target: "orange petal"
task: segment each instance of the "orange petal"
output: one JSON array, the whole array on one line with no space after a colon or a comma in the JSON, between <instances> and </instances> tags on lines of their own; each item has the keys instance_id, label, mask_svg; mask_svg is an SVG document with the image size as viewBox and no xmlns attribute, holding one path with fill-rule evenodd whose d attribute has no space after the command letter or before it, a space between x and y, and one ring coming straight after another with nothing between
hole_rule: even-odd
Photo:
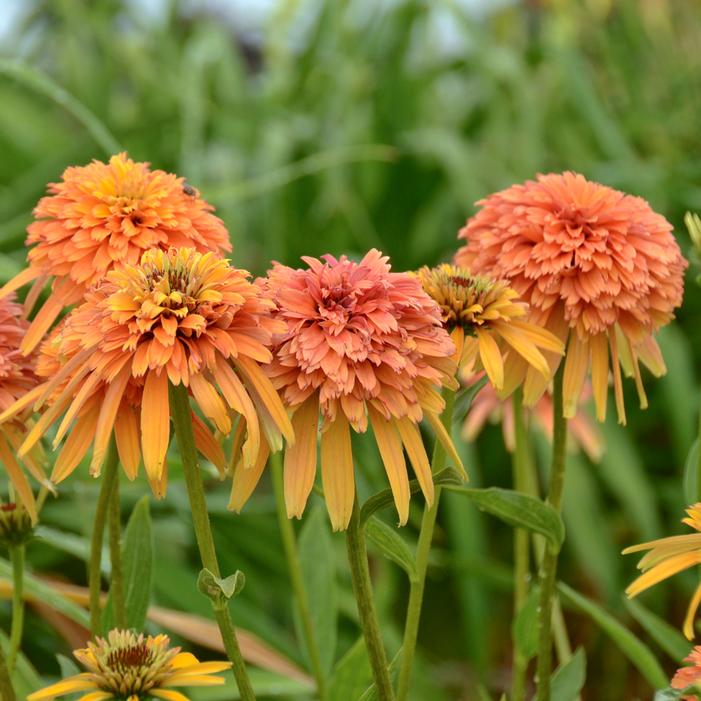
<instances>
[{"instance_id":1,"label":"orange petal","mask_svg":"<svg viewBox=\"0 0 701 701\"><path fill-rule=\"evenodd\" d=\"M200 453L216 467L219 472L222 479L226 476L226 459L220 443L216 440L209 429L199 416L192 412L192 422L194 435L196 446Z\"/></svg>"},{"instance_id":2,"label":"orange petal","mask_svg":"<svg viewBox=\"0 0 701 701\"><path fill-rule=\"evenodd\" d=\"M317 432L319 412L318 396L316 392L297 408L292 418L292 427L296 437L295 445L287 447L284 458L284 488L285 500L288 518L301 518L315 480L317 461Z\"/></svg>"},{"instance_id":3,"label":"orange petal","mask_svg":"<svg viewBox=\"0 0 701 701\"><path fill-rule=\"evenodd\" d=\"M684 634L687 639L691 640L695 637L694 624L694 618L701 602L701 582L697 587L688 607L684 622L683 629Z\"/></svg>"},{"instance_id":4,"label":"orange petal","mask_svg":"<svg viewBox=\"0 0 701 701\"><path fill-rule=\"evenodd\" d=\"M69 279L67 279L55 286L50 295L31 323L20 345L20 350L25 356L33 351L65 307L71 291L69 287L75 284Z\"/></svg>"},{"instance_id":5,"label":"orange petal","mask_svg":"<svg viewBox=\"0 0 701 701\"><path fill-rule=\"evenodd\" d=\"M11 279L0 288L0 299L3 298L39 277L41 274L41 270L30 266L19 273Z\"/></svg>"},{"instance_id":6,"label":"orange petal","mask_svg":"<svg viewBox=\"0 0 701 701\"><path fill-rule=\"evenodd\" d=\"M212 421L220 432L227 434L231 431L231 420L228 412L223 400L212 384L207 381L201 373L193 373L190 378L190 388L196 402L206 417Z\"/></svg>"},{"instance_id":7,"label":"orange petal","mask_svg":"<svg viewBox=\"0 0 701 701\"><path fill-rule=\"evenodd\" d=\"M51 482L58 483L71 474L86 454L94 437L100 411L100 397L95 397L93 401L87 405L77 420L71 432L63 446L55 462L51 476Z\"/></svg>"},{"instance_id":8,"label":"orange petal","mask_svg":"<svg viewBox=\"0 0 701 701\"><path fill-rule=\"evenodd\" d=\"M615 333L610 333L609 338L614 384L614 393L618 417L618 423L622 425L626 425L626 419L621 372L620 367L617 341Z\"/></svg>"},{"instance_id":9,"label":"orange petal","mask_svg":"<svg viewBox=\"0 0 701 701\"><path fill-rule=\"evenodd\" d=\"M322 481L325 499L333 530L346 530L352 513L355 496L355 487L353 461L349 423L343 412L339 411L335 419L321 435L321 463Z\"/></svg>"},{"instance_id":10,"label":"orange petal","mask_svg":"<svg viewBox=\"0 0 701 701\"><path fill-rule=\"evenodd\" d=\"M90 474L95 477L99 475L108 447L113 430L117 414L127 385L131 376L131 369L127 364L109 385L103 399L95 432L95 439L90 467Z\"/></svg>"},{"instance_id":11,"label":"orange petal","mask_svg":"<svg viewBox=\"0 0 701 701\"><path fill-rule=\"evenodd\" d=\"M117 412L114 424L114 432L119 458L126 475L131 480L136 479L141 458L139 427L137 416L131 406L123 402Z\"/></svg>"},{"instance_id":12,"label":"orange petal","mask_svg":"<svg viewBox=\"0 0 701 701\"><path fill-rule=\"evenodd\" d=\"M145 469L150 483L155 494L158 498L163 497L161 479L164 469L170 434L170 420L168 390L168 379L166 371L157 374L156 370L151 370L146 377L143 393L141 416L141 433L142 451Z\"/></svg>"},{"instance_id":13,"label":"orange petal","mask_svg":"<svg viewBox=\"0 0 701 701\"><path fill-rule=\"evenodd\" d=\"M406 465L402 449L402 444L396 429L394 421L388 421L370 405L369 414L378 447L388 476L396 507L399 515L400 525L404 525L408 518L410 494Z\"/></svg>"},{"instance_id":14,"label":"orange petal","mask_svg":"<svg viewBox=\"0 0 701 701\"><path fill-rule=\"evenodd\" d=\"M33 522L36 522L38 517L33 492L25 474L8 445L5 438L4 434L0 431L0 459L3 463L10 479Z\"/></svg>"},{"instance_id":15,"label":"orange petal","mask_svg":"<svg viewBox=\"0 0 701 701\"><path fill-rule=\"evenodd\" d=\"M228 508L237 512L239 512L248 500L259 481L265 467L270 452L267 443L263 440L260 444L259 452L254 463L251 467L245 467L243 462L239 462L236 466L234 470L231 493Z\"/></svg>"},{"instance_id":16,"label":"orange petal","mask_svg":"<svg viewBox=\"0 0 701 701\"><path fill-rule=\"evenodd\" d=\"M411 463L427 503L432 505L434 497L434 486L430 464L428 459L419 428L416 424L407 417L403 417L395 422L403 444Z\"/></svg>"}]
</instances>

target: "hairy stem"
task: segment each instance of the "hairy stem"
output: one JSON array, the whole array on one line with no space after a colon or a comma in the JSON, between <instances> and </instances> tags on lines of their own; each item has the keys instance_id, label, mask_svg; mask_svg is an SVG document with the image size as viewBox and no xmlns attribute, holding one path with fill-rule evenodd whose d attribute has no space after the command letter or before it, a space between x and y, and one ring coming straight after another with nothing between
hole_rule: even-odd
<instances>
[{"instance_id":1,"label":"hairy stem","mask_svg":"<svg viewBox=\"0 0 701 701\"><path fill-rule=\"evenodd\" d=\"M101 563L104 534L112 490L117 479L118 461L116 446L112 439L108 452L101 480L101 485L93 525L91 541L90 559L88 565L90 624L90 629L93 636L101 634Z\"/></svg>"},{"instance_id":2,"label":"hairy stem","mask_svg":"<svg viewBox=\"0 0 701 701\"><path fill-rule=\"evenodd\" d=\"M411 674L418 635L429 555L436 521L441 493L441 487L436 485L433 503L425 505L416 552L416 579L411 584L404 631L401 662L398 679L397 701L404 701L410 689ZM450 435L455 397L454 391L446 390L444 394L446 403L441 419ZM432 470L433 474L444 468L446 455L440 441L435 442L432 460Z\"/></svg>"},{"instance_id":3,"label":"hairy stem","mask_svg":"<svg viewBox=\"0 0 701 701\"><path fill-rule=\"evenodd\" d=\"M12 617L9 654L7 663L10 673L14 671L18 654L20 649L24 622L24 600L23 595L24 577L25 555L25 545L18 545L11 548L9 552L12 566L13 578L12 607Z\"/></svg>"},{"instance_id":4,"label":"hairy stem","mask_svg":"<svg viewBox=\"0 0 701 701\"><path fill-rule=\"evenodd\" d=\"M539 620L539 635L537 669L537 701L550 701L550 687L552 632L552 609L555 596L555 588L558 558L558 553L549 542L546 546L540 573ZM553 388L553 440L549 490L547 501L559 514L561 508L566 462L566 450L567 422L563 415L563 382L564 360L555 374Z\"/></svg>"},{"instance_id":5,"label":"hairy stem","mask_svg":"<svg viewBox=\"0 0 701 701\"><path fill-rule=\"evenodd\" d=\"M220 571L213 538L202 481L193 431L188 390L184 385L170 386L170 404L175 433L181 457L193 521L193 525L202 565L216 576L220 578ZM255 701L255 695L240 650L228 604L223 606L218 606L212 601L214 613L241 697L242 701Z\"/></svg>"},{"instance_id":6,"label":"hairy stem","mask_svg":"<svg viewBox=\"0 0 701 701\"><path fill-rule=\"evenodd\" d=\"M379 701L394 701L394 694L389 674L387 658L382 640L373 598L364 532L360 522L358 500L356 495L352 515L346 533L347 550L354 593L357 605L360 623L364 637Z\"/></svg>"}]
</instances>

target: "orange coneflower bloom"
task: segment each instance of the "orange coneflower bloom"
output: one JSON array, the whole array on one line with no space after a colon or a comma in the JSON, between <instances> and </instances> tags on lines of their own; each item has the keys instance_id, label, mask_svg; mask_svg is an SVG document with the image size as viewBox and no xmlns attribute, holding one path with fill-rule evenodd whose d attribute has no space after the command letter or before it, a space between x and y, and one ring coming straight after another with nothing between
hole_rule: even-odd
<instances>
[{"instance_id":1,"label":"orange coneflower bloom","mask_svg":"<svg viewBox=\"0 0 701 701\"><path fill-rule=\"evenodd\" d=\"M696 533L669 537L655 540L626 548L623 555L648 550L638 564L638 568L644 572L626 589L626 593L631 599L650 587L669 577L693 566L701 564L701 503L696 503L686 510L688 516L681 521L698 532ZM694 618L701 602L701 584L699 584L689 605L683 628L685 636L690 640L694 637Z\"/></svg>"},{"instance_id":2,"label":"orange coneflower bloom","mask_svg":"<svg viewBox=\"0 0 701 701\"><path fill-rule=\"evenodd\" d=\"M34 368L34 359L25 357L19 349L29 324L22 318L22 307L14 302L13 297L0 299L0 411L4 410L33 389L39 381ZM5 468L18 497L33 519L37 517L33 491L16 457L17 452L31 426L31 421L18 418L0 426L0 460ZM42 460L41 449L39 447L25 455L23 463L38 481L45 482L45 478L41 464Z\"/></svg>"},{"instance_id":3,"label":"orange coneflower bloom","mask_svg":"<svg viewBox=\"0 0 701 701\"><path fill-rule=\"evenodd\" d=\"M353 509L355 487L350 428L359 433L366 432L369 420L389 479L401 525L407 521L410 493L403 448L407 453L427 501L432 502L434 491L431 470L417 423L426 417L458 467L462 467L449 437L438 417L445 405L440 393L441 386L455 387L454 345L441 323L440 310L411 274L391 272L387 257L373 249L359 262L327 255L320 260L306 256L307 269L293 269L276 263L263 284L273 297L277 308L274 316L286 324L286 332L280 336L268 373L293 413L296 444L286 449L284 464L285 499L289 516L301 517L316 475L319 416L321 412L321 469L324 494L334 530L346 529ZM231 506L238 510L247 501L265 466L262 458L254 471L235 469Z\"/></svg>"},{"instance_id":4,"label":"orange coneflower bloom","mask_svg":"<svg viewBox=\"0 0 701 701\"><path fill-rule=\"evenodd\" d=\"M424 267L416 273L425 291L441 308L443 322L456 346L458 363L463 375L467 376L475 370L484 369L492 385L504 396L508 396L523 380L528 367L533 367L547 379L551 376L550 366L540 349L559 354L563 353L563 343L549 332L525 321L529 306L518 299L518 294L504 281L471 274L467 269L443 263L435 268Z\"/></svg>"},{"instance_id":5,"label":"orange coneflower bloom","mask_svg":"<svg viewBox=\"0 0 701 701\"><path fill-rule=\"evenodd\" d=\"M479 390L472 402L463 423L462 436L468 442L473 442L488 421L501 422L505 447L512 453L515 449L515 435L513 405L510 398L502 399L491 384L487 384ZM594 462L599 462L604 451L603 438L596 424L584 409L581 404L591 398L591 386L586 384L580 398L580 405L576 414L568 423L568 447L579 447ZM553 421L553 403L551 393L545 392L530 410L530 415L536 428L552 441ZM474 376L468 380L468 385L478 380L480 376Z\"/></svg>"},{"instance_id":6,"label":"orange coneflower bloom","mask_svg":"<svg viewBox=\"0 0 701 701\"><path fill-rule=\"evenodd\" d=\"M26 354L36 347L63 309L82 301L85 293L118 263L137 264L143 251L156 247L192 247L202 252L231 250L227 232L221 220L212 214L212 207L198 196L197 191L175 175L159 170L150 170L147 163L136 163L122 153L112 157L107 164L97 161L82 167L68 167L62 175L62 182L49 185L49 195L40 200L34 211L37 220L28 226L29 267L0 289L0 295L15 290L29 282L34 283L25 306L28 313L47 282L52 282L51 294L38 313L22 343L22 349Z\"/></svg>"},{"instance_id":7,"label":"orange coneflower bloom","mask_svg":"<svg viewBox=\"0 0 701 701\"><path fill-rule=\"evenodd\" d=\"M701 646L695 646L690 653L683 661L689 665L678 669L671 681L671 687L680 690L684 690L695 685L696 690L701 691ZM682 701L700 701L696 693L691 695L685 695L681 697Z\"/></svg>"},{"instance_id":8,"label":"orange coneflower bloom","mask_svg":"<svg viewBox=\"0 0 701 701\"><path fill-rule=\"evenodd\" d=\"M674 310L682 301L683 273L687 265L674 238L670 223L654 212L644 200L586 180L583 176L569 172L562 174L539 175L536 180L493 194L478 203L482 208L458 234L468 242L456 253L456 262L474 271L506 279L531 307L530 321L549 329L568 344L564 372L564 416L572 417L590 365L598 420L605 419L609 366L612 370L619 422L625 422L620 364L628 376L634 376L642 407L647 405L638 363L643 362L656 376L665 373L665 364L652 334L672 319ZM523 391L527 404L535 402L548 385L542 376L530 371ZM557 367L560 358L551 357L552 367Z\"/></svg>"},{"instance_id":9,"label":"orange coneflower bloom","mask_svg":"<svg viewBox=\"0 0 701 701\"><path fill-rule=\"evenodd\" d=\"M171 687L186 687L224 685L225 679L217 674L230 668L231 664L223 661L201 662L191 653L181 652L179 647L171 648L169 639L166 635L146 636L129 631L113 629L103 638L97 637L95 642L89 642L87 648L75 650L73 654L88 671L67 678L29 695L26 701L46 701L69 694L82 693L77 701L106 701L110 699L130 701L146 701L150 699L163 699L167 701L188 701L188 697Z\"/></svg>"},{"instance_id":10,"label":"orange coneflower bloom","mask_svg":"<svg viewBox=\"0 0 701 701\"><path fill-rule=\"evenodd\" d=\"M105 279L88 294L84 303L71 312L45 343L38 370L47 380L0 416L0 421L35 402L35 408L43 406L44 412L19 449L25 455L52 423L60 421L54 441L54 448L68 435L56 460L51 480L60 481L73 471L93 443L91 474L98 475L113 433L124 472L133 480L142 456L146 473L156 496L164 495L167 475L166 454L170 437L169 383L187 386L202 414L224 435L232 430L232 414L242 416L236 434L245 439L242 460L247 467L255 462L260 443L259 416L269 443L281 444L280 432L293 441L292 427L281 401L258 363L269 363L272 333L284 326L270 317L273 301L248 279L248 273L234 268L211 252L203 254L191 248L146 251L138 265L124 265L108 273ZM223 451L203 420L193 412L195 438L200 451L224 472Z\"/></svg>"}]
</instances>

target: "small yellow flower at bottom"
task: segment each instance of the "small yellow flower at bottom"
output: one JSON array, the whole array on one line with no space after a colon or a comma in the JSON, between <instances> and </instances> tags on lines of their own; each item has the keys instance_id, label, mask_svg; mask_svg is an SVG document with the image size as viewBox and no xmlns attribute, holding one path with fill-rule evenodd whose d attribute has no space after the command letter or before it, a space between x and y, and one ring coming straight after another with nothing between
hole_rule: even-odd
<instances>
[{"instance_id":1,"label":"small yellow flower at bottom","mask_svg":"<svg viewBox=\"0 0 701 701\"><path fill-rule=\"evenodd\" d=\"M153 698L168 701L189 701L185 695L170 688L177 686L210 686L224 684L224 679L216 674L231 667L230 662L199 662L194 655L169 647L170 640L166 635L146 636L129 631L114 629L104 639L97 637L95 642L89 642L87 648L75 650L73 655L88 671L65 679L29 695L26 701L46 701L62 695L85 692L77 701L103 701L109 699L125 699L129 701L140 701Z\"/></svg>"},{"instance_id":2,"label":"small yellow flower at bottom","mask_svg":"<svg viewBox=\"0 0 701 701\"><path fill-rule=\"evenodd\" d=\"M638 568L644 573L626 588L627 597L632 598L659 582L693 566L701 564L701 503L696 503L686 510L688 516L681 521L696 530L696 533L668 537L632 546L623 550L623 555L648 550L638 564ZM701 582L693 595L688 608L683 627L684 634L690 641L694 636L694 618L701 602Z\"/></svg>"}]
</instances>

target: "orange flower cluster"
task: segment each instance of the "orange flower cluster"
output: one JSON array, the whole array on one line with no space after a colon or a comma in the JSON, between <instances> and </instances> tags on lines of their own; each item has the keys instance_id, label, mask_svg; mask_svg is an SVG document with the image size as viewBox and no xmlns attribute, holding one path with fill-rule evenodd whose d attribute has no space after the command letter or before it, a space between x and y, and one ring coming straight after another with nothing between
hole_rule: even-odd
<instances>
[{"instance_id":1,"label":"orange flower cluster","mask_svg":"<svg viewBox=\"0 0 701 701\"><path fill-rule=\"evenodd\" d=\"M670 223L654 212L644 200L586 180L583 176L569 172L562 174L539 175L536 179L494 194L479 202L481 209L458 234L467 242L456 254L456 262L472 270L508 280L531 309L531 321L550 330L568 344L564 373L565 416L574 417L578 398L590 367L598 419L605 418L609 368L612 368L619 421L625 422L620 365L628 376L634 376L642 407L647 405L638 363L646 365L656 376L665 373L664 361L652 334L672 319L674 309L681 304L685 261L674 238ZM547 379L531 370L523 388L527 404L535 402L547 386ZM560 363L558 356L549 356L553 369Z\"/></svg>"}]
</instances>

